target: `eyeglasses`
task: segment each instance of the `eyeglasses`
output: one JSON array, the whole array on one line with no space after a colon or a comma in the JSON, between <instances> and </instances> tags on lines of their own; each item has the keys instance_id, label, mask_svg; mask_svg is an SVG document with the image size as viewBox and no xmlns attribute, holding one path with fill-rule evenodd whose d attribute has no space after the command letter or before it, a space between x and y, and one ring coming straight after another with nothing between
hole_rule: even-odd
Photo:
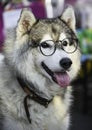
<instances>
[{"instance_id":1,"label":"eyeglasses","mask_svg":"<svg viewBox=\"0 0 92 130\"><path fill-rule=\"evenodd\" d=\"M68 38L63 39L62 41L58 41L54 42L53 40L48 40L40 43L39 46L41 53L46 56L50 56L54 54L56 50L56 48L59 48L63 50L68 53L73 53L77 50L78 44L78 39Z\"/></svg>"},{"instance_id":2,"label":"eyeglasses","mask_svg":"<svg viewBox=\"0 0 92 130\"><path fill-rule=\"evenodd\" d=\"M33 47L35 47L39 46L41 53L46 56L50 56L54 54L56 50L56 48L64 50L66 53L73 53L77 50L78 44L78 39L68 38L63 39L61 42L60 40L55 42L52 40L47 40L40 43L39 45L35 46Z\"/></svg>"}]
</instances>

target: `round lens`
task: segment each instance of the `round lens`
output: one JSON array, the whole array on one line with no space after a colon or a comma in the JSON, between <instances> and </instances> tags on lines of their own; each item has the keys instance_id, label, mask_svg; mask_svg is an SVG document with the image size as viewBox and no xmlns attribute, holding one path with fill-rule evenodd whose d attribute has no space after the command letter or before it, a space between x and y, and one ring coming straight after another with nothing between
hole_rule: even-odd
<instances>
[{"instance_id":1,"label":"round lens","mask_svg":"<svg viewBox=\"0 0 92 130\"><path fill-rule=\"evenodd\" d=\"M77 43L77 39L67 38L63 40L61 45L63 50L67 52L68 53L72 53L76 51L78 44Z\"/></svg>"},{"instance_id":2,"label":"round lens","mask_svg":"<svg viewBox=\"0 0 92 130\"><path fill-rule=\"evenodd\" d=\"M40 49L43 55L48 56L52 55L55 51L55 45L53 41L51 40L46 40L48 41L41 42L40 45Z\"/></svg>"}]
</instances>

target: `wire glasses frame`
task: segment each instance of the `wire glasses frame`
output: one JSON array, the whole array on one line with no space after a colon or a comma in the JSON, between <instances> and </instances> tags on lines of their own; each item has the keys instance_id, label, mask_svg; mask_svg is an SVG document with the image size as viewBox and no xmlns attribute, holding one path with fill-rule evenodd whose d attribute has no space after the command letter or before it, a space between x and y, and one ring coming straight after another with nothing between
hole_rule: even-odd
<instances>
[{"instance_id":1,"label":"wire glasses frame","mask_svg":"<svg viewBox=\"0 0 92 130\"><path fill-rule=\"evenodd\" d=\"M66 53L73 53L77 50L79 41L78 41L77 37L76 39L72 38L66 38L61 41L60 40L55 42L52 40L47 40L42 42L38 45L42 54L45 56L50 56L54 54L56 50L56 48L64 50Z\"/></svg>"}]
</instances>

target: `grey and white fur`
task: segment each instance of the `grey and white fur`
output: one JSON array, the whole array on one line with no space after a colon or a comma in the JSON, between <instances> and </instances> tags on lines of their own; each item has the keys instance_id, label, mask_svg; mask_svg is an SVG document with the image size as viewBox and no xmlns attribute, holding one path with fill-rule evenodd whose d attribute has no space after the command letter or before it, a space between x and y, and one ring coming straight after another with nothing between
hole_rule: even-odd
<instances>
[{"instance_id":1,"label":"grey and white fur","mask_svg":"<svg viewBox=\"0 0 92 130\"><path fill-rule=\"evenodd\" d=\"M30 46L33 44L38 44L42 42L47 40L51 40L55 41L62 40L68 37L76 38L75 21L75 17L73 8L69 6L64 11L61 16L53 19L43 19L37 20L31 11L27 9L23 9L19 20L16 28L16 32L15 36L10 35L5 42L4 47L4 58L0 65L0 130L68 130L70 122L70 114L69 110L71 103L71 94L72 88L69 84L67 87L62 87L58 84L54 82L50 76L46 72L41 65L42 62L44 62L52 72L58 72L60 73L63 69L67 73L71 82L76 76L80 68L80 50L78 46L76 51L70 54L66 53L63 49L57 48L53 55L49 56L44 56L40 51L39 47L33 48ZM28 121L25 111L23 102L26 95L19 83L17 79L17 75L21 77L25 80L27 80L35 86L35 90L40 96L49 100L52 99L52 101L47 108L32 100L28 100L30 114L32 122L30 124ZM65 58L70 59L72 63L66 71L60 64L60 61Z\"/></svg>"}]
</instances>

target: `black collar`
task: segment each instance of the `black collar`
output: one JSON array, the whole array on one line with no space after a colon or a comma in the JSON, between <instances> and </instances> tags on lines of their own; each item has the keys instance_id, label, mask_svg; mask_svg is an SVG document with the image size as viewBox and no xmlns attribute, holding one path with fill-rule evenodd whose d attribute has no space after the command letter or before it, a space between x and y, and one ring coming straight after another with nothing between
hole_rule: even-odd
<instances>
[{"instance_id":1,"label":"black collar","mask_svg":"<svg viewBox=\"0 0 92 130\"><path fill-rule=\"evenodd\" d=\"M27 95L24 99L24 106L27 117L29 122L31 123L31 120L29 111L27 101L27 99L31 99L36 102L40 104L41 105L42 105L46 108L47 108L49 104L52 100L49 100L45 98L41 97L32 90L29 88L32 87L33 84L31 82L30 87L28 81L27 80L25 81L21 78L17 77L17 79L20 85L23 89ZM34 87L33 86L33 88L34 88Z\"/></svg>"}]
</instances>

